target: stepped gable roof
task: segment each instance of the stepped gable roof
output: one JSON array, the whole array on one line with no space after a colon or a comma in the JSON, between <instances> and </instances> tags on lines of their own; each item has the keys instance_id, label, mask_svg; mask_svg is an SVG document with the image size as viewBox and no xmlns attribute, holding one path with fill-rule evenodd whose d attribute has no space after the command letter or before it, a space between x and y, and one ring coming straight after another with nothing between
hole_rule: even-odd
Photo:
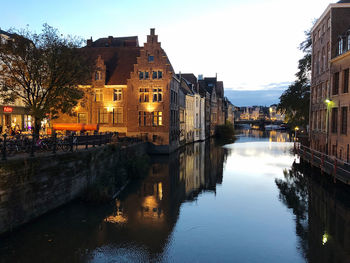
<instances>
[{"instance_id":1,"label":"stepped gable roof","mask_svg":"<svg viewBox=\"0 0 350 263\"><path fill-rule=\"evenodd\" d=\"M219 98L223 98L224 96L224 88L223 81L217 81L216 90L217 94Z\"/></svg>"},{"instance_id":2,"label":"stepped gable roof","mask_svg":"<svg viewBox=\"0 0 350 263\"><path fill-rule=\"evenodd\" d=\"M123 37L114 37L110 36L106 38L100 38L90 44L91 47L139 47L138 37L137 36Z\"/></svg>"},{"instance_id":3,"label":"stepped gable roof","mask_svg":"<svg viewBox=\"0 0 350 263\"><path fill-rule=\"evenodd\" d=\"M130 78L130 73L134 71L134 66L137 62L137 57L140 56L140 47L100 47L96 48L90 47L86 47L81 49L85 54L95 61L100 55L103 60L106 66L106 85L127 85L127 79Z\"/></svg>"}]
</instances>

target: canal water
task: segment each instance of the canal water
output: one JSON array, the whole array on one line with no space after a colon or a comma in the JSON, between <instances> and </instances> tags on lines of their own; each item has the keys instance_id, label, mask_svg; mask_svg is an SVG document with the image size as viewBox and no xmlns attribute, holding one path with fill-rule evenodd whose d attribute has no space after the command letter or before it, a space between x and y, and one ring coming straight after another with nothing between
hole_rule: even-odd
<instances>
[{"instance_id":1,"label":"canal water","mask_svg":"<svg viewBox=\"0 0 350 263\"><path fill-rule=\"evenodd\" d=\"M46 215L6 236L0 237L0 262L185 262L313 262L330 263L350 262L350 197L349 190L339 184L334 184L325 176L321 176L317 171L301 165L292 152L293 144L289 142L288 134L274 131L266 132L251 130L242 130L234 144L222 146L216 145L214 141L199 143L188 146L169 156L160 156L152 158L152 164L146 178L128 186L116 200L105 205L87 204L79 200Z\"/></svg>"}]
</instances>

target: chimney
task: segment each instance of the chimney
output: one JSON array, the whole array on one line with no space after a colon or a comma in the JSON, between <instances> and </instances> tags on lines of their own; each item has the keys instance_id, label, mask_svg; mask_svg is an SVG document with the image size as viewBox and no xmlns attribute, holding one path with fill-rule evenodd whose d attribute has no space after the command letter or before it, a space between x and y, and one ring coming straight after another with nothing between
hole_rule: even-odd
<instances>
[{"instance_id":1,"label":"chimney","mask_svg":"<svg viewBox=\"0 0 350 263\"><path fill-rule=\"evenodd\" d=\"M151 28L150 31L150 35L153 35L151 36L155 35L155 28Z\"/></svg>"},{"instance_id":2,"label":"chimney","mask_svg":"<svg viewBox=\"0 0 350 263\"><path fill-rule=\"evenodd\" d=\"M92 37L89 39L87 39L87 47L91 47L92 45Z\"/></svg>"},{"instance_id":3,"label":"chimney","mask_svg":"<svg viewBox=\"0 0 350 263\"><path fill-rule=\"evenodd\" d=\"M108 45L111 46L112 46L113 36L108 36Z\"/></svg>"}]
</instances>

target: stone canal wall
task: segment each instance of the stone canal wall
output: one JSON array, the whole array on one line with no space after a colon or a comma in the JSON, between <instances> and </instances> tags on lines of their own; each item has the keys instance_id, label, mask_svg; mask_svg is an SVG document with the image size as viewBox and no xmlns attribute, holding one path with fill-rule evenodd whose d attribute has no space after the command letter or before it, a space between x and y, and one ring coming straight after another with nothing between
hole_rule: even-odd
<instances>
[{"instance_id":1,"label":"stone canal wall","mask_svg":"<svg viewBox=\"0 0 350 263\"><path fill-rule=\"evenodd\" d=\"M29 221L74 199L83 193L88 189L94 189L90 187L107 173L113 174L117 181L119 173L123 173L124 179L128 171L119 169L122 166L126 167L124 162L129 162L141 157L147 153L147 143L141 143L125 147L121 147L113 144L70 153L59 153L55 155L47 155L37 156L33 158L25 158L0 162L0 234L4 233Z\"/></svg>"}]
</instances>

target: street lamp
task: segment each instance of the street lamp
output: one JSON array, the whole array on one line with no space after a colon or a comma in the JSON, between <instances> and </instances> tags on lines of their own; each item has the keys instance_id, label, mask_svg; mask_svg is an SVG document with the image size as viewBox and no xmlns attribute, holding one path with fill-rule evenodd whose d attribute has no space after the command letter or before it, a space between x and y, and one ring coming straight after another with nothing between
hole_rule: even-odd
<instances>
[{"instance_id":1,"label":"street lamp","mask_svg":"<svg viewBox=\"0 0 350 263\"><path fill-rule=\"evenodd\" d=\"M299 128L297 125L294 130L295 130L295 142L297 139L297 132L299 129Z\"/></svg>"},{"instance_id":2,"label":"street lamp","mask_svg":"<svg viewBox=\"0 0 350 263\"><path fill-rule=\"evenodd\" d=\"M325 102L327 106L326 123L326 147L325 152L326 150L326 155L328 155L328 143L329 127L329 110L332 103L332 101L331 100L327 98L325 101Z\"/></svg>"}]
</instances>

